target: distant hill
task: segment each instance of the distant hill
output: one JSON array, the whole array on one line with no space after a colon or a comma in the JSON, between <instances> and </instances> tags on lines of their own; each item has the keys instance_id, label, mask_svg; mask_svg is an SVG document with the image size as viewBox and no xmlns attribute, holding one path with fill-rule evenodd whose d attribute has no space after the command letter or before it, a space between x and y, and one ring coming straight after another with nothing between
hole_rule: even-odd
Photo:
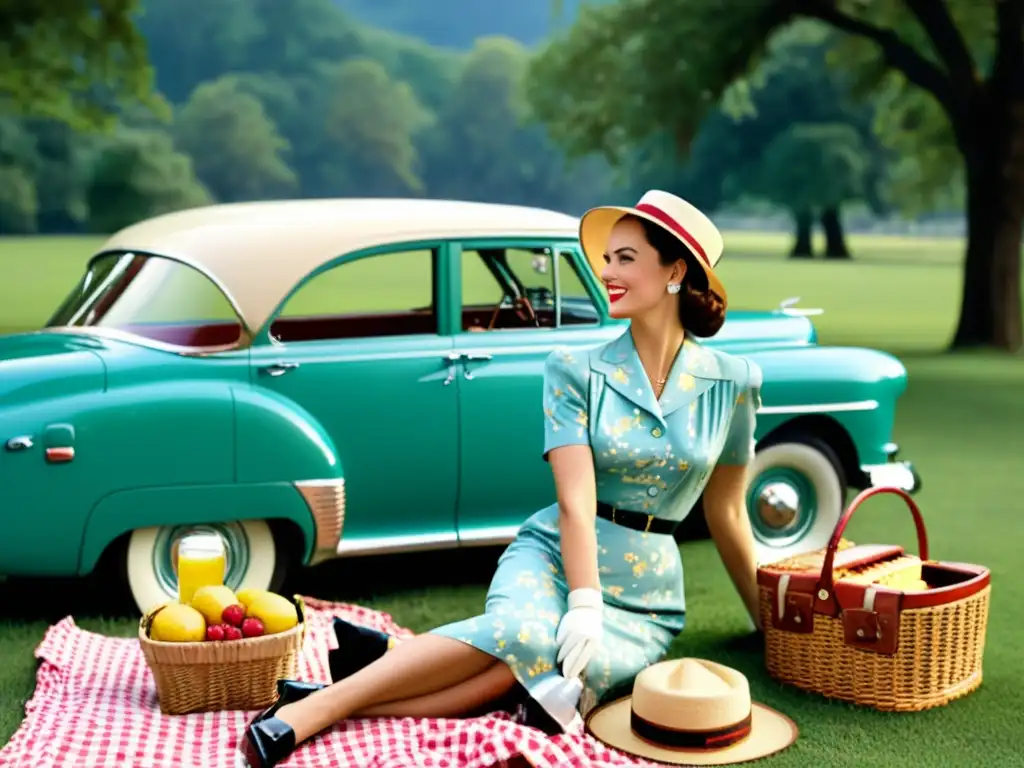
<instances>
[{"instance_id":1,"label":"distant hill","mask_svg":"<svg viewBox=\"0 0 1024 768\"><path fill-rule=\"evenodd\" d=\"M562 0L562 9L556 17L554 0L402 0L333 0L337 5L361 22L422 39L433 45L461 49L471 48L476 37L492 35L508 36L530 47L539 43L556 29L572 21L582 0Z\"/></svg>"}]
</instances>

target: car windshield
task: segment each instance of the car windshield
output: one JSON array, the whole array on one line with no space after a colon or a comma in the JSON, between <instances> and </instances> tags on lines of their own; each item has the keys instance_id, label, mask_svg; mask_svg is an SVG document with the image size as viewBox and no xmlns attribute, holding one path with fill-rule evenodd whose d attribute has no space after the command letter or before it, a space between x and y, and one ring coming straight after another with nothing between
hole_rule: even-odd
<instances>
[{"instance_id":1,"label":"car windshield","mask_svg":"<svg viewBox=\"0 0 1024 768\"><path fill-rule=\"evenodd\" d=\"M224 293L207 276L190 266L164 257L126 253L109 253L96 259L47 324L47 327L88 327L113 329L161 342L184 347L221 347L236 344L242 336L242 326L234 309Z\"/></svg>"}]
</instances>

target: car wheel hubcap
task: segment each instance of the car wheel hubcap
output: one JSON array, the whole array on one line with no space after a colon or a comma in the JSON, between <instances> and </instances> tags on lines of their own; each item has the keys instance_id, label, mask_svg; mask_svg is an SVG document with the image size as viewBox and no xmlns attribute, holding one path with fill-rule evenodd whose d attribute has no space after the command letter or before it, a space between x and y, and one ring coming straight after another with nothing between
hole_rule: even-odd
<instances>
[{"instance_id":1,"label":"car wheel hubcap","mask_svg":"<svg viewBox=\"0 0 1024 768\"><path fill-rule=\"evenodd\" d=\"M177 568L177 557L179 542L186 536L197 533L214 534L218 535L224 543L225 555L225 584L232 589L238 588L248 569L250 548L248 538L243 527L238 524L220 525L177 526L162 528L157 537L154 552L153 570L163 590L169 595L176 597L178 589Z\"/></svg>"},{"instance_id":2,"label":"car wheel hubcap","mask_svg":"<svg viewBox=\"0 0 1024 768\"><path fill-rule=\"evenodd\" d=\"M817 516L817 499L814 486L805 474L790 468L778 467L769 469L759 475L751 485L748 495L747 502L754 535L761 542L773 547L784 547L800 540L809 530Z\"/></svg>"}]
</instances>

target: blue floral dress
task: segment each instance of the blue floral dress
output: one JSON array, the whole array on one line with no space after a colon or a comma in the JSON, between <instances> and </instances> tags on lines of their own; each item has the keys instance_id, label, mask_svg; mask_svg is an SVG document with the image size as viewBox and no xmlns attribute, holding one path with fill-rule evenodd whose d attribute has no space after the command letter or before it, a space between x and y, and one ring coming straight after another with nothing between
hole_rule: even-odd
<instances>
[{"instance_id":1,"label":"blue floral dress","mask_svg":"<svg viewBox=\"0 0 1024 768\"><path fill-rule=\"evenodd\" d=\"M716 463L744 465L753 457L755 416L760 400L761 371L755 364L686 339L673 365L660 400L654 394L628 330L618 338L597 348L554 351L546 361L543 400L545 420L544 456L561 445L589 445L593 450L599 502L673 521L683 521L698 500ZM673 535L638 532L599 517L596 521L599 573L604 601L604 637L601 649L586 669L582 714L611 691L630 684L639 670L663 658L674 638L683 630L686 613L682 561ZM567 607L567 589L560 548L558 503L532 514L501 557L490 586L483 614L435 629L435 633L461 640L506 662L522 686L542 707L546 701L543 693L561 673L556 662L555 630ZM546 711L565 729L572 723L547 707Z\"/></svg>"}]
</instances>

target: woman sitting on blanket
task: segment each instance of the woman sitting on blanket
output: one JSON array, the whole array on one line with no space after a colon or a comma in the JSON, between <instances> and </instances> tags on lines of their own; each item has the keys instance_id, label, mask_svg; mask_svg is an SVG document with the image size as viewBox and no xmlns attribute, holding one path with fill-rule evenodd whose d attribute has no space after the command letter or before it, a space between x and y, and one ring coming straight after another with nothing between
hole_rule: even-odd
<instances>
[{"instance_id":1,"label":"woman sitting on blanket","mask_svg":"<svg viewBox=\"0 0 1024 768\"><path fill-rule=\"evenodd\" d=\"M249 724L241 747L252 768L267 768L282 760L300 744L342 720L355 717L458 717L490 709L518 694L527 722L553 734L578 726L580 714L610 692L628 686L641 669L662 659L685 623L683 568L673 531L701 497L712 538L750 616L759 627L754 544L745 504L746 466L752 457L755 416L760 400L761 370L746 360L700 346L692 337L713 337L724 323L727 295L714 270L724 245L714 223L687 202L663 192L651 191L633 208L604 207L590 210L581 221L580 243L607 288L612 316L632 321L617 339L593 349L555 350L546 360L543 396L545 456L553 470L558 502L531 515L501 557L489 589L483 613L392 645L386 635L337 620L338 649L331 652L332 685L281 681L279 701ZM575 682L575 697L564 703Z\"/></svg>"}]
</instances>

